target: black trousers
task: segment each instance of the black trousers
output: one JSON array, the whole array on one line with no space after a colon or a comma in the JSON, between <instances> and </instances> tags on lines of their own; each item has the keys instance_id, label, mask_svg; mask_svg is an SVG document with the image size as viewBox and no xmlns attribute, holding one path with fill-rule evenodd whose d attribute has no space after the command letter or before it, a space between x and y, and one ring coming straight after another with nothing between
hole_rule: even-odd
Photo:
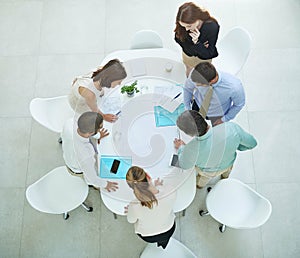
<instances>
[{"instance_id":1,"label":"black trousers","mask_svg":"<svg viewBox=\"0 0 300 258\"><path fill-rule=\"evenodd\" d=\"M157 243L157 247L162 246L163 249L165 249L168 244L170 238L173 234L175 230L176 225L175 220L172 228L167 231L163 233L157 234L159 235L147 236L143 236L139 234L137 234L138 236L146 242L151 243Z\"/></svg>"}]
</instances>

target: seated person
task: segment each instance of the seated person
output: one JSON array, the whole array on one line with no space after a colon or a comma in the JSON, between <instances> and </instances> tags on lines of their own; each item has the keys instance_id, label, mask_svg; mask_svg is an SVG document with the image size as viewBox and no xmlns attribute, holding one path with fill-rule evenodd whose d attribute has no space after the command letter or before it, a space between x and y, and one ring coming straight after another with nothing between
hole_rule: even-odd
<instances>
[{"instance_id":1,"label":"seated person","mask_svg":"<svg viewBox=\"0 0 300 258\"><path fill-rule=\"evenodd\" d=\"M81 114L87 111L97 112L102 115L105 121L112 122L117 121L117 116L113 114L103 114L99 108L101 104L101 99L105 93L105 88L113 88L119 85L122 81L127 75L124 67L119 60L115 59L114 60L110 60L107 64L88 75L84 76L80 76L74 79L69 97L69 102L71 106L76 113Z\"/></svg>"},{"instance_id":2,"label":"seated person","mask_svg":"<svg viewBox=\"0 0 300 258\"><path fill-rule=\"evenodd\" d=\"M129 186L133 191L137 199L131 202L125 209L125 214L127 211L127 219L129 223L134 223L136 234L145 241L151 243L157 243L157 246L161 246L165 249L171 237L175 230L175 215L173 211L173 207L176 199L176 191L170 191L170 194L166 194L162 181L158 179L152 183L151 179L143 169L134 165L127 171L126 180Z\"/></svg>"},{"instance_id":3,"label":"seated person","mask_svg":"<svg viewBox=\"0 0 300 258\"><path fill-rule=\"evenodd\" d=\"M103 117L99 113L93 112L85 112L79 117L77 125L72 118L66 122L62 134L62 140L63 156L69 172L73 175L82 175L86 182L96 188L104 188L109 191L111 190L115 191L118 187L116 182L107 181L99 177L99 160L97 146L97 139L93 136L100 134L99 143L101 139L109 134L106 129L103 128Z\"/></svg>"}]
</instances>

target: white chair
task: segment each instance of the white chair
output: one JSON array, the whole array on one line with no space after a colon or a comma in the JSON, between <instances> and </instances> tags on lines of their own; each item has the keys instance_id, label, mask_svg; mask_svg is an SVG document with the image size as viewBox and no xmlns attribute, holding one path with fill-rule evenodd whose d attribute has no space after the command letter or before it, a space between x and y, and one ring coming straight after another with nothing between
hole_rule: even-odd
<instances>
[{"instance_id":1,"label":"white chair","mask_svg":"<svg viewBox=\"0 0 300 258\"><path fill-rule=\"evenodd\" d=\"M26 197L30 205L35 209L41 212L53 214L63 214L64 218L68 220L69 214L67 213L81 205L89 212L93 211L93 207L88 207L84 202L88 195L89 188L85 181L81 178L76 176L72 176L67 170L65 166L61 166L54 169L41 178L26 189Z\"/></svg>"},{"instance_id":2,"label":"white chair","mask_svg":"<svg viewBox=\"0 0 300 258\"><path fill-rule=\"evenodd\" d=\"M175 258L173 257L180 258L197 258L197 256L190 251L187 247L177 240L175 238L171 237L167 246L165 249L159 247L158 248L156 243L149 243L143 251L140 257L141 258Z\"/></svg>"},{"instance_id":3,"label":"white chair","mask_svg":"<svg viewBox=\"0 0 300 258\"><path fill-rule=\"evenodd\" d=\"M177 196L176 201L174 205L174 212L177 213L183 211L182 215L185 216L186 208L191 204L194 199L196 192L196 176L194 171L192 171L190 175L186 180L177 190Z\"/></svg>"},{"instance_id":4,"label":"white chair","mask_svg":"<svg viewBox=\"0 0 300 258\"><path fill-rule=\"evenodd\" d=\"M242 229L257 228L264 224L269 218L272 211L272 207L270 201L255 191L247 185L236 179L222 179L212 188L208 188L209 193L208 194L206 200L207 211L201 210L199 212L200 216L206 215L210 214L213 218L222 224L218 229L223 233L225 230L225 225L231 228Z\"/></svg>"},{"instance_id":5,"label":"white chair","mask_svg":"<svg viewBox=\"0 0 300 258\"><path fill-rule=\"evenodd\" d=\"M140 49L157 48L161 48L163 47L163 43L161 38L159 34L156 32L152 30L141 30L137 32L136 32L132 39L130 49Z\"/></svg>"},{"instance_id":6,"label":"white chair","mask_svg":"<svg viewBox=\"0 0 300 258\"><path fill-rule=\"evenodd\" d=\"M235 27L229 31L222 39L217 42L217 47L219 54L218 58L213 59L213 64L218 68L234 75L238 74L241 69L246 62L247 58L248 58L251 47L251 43L252 39L248 31L243 28L239 27Z\"/></svg>"},{"instance_id":7,"label":"white chair","mask_svg":"<svg viewBox=\"0 0 300 258\"><path fill-rule=\"evenodd\" d=\"M39 123L54 132L61 133L65 122L67 119L73 117L75 113L70 106L68 100L68 96L58 96L60 97L46 98L34 98L30 103L30 112L33 118ZM61 143L61 138L59 138L59 142Z\"/></svg>"}]
</instances>

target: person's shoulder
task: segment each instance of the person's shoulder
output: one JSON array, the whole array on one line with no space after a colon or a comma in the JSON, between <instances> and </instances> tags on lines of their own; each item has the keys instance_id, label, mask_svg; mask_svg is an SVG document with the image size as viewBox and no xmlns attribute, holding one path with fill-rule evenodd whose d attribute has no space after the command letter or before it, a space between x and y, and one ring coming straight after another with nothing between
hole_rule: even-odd
<instances>
[{"instance_id":1,"label":"person's shoulder","mask_svg":"<svg viewBox=\"0 0 300 258\"><path fill-rule=\"evenodd\" d=\"M142 209L140 208L144 208L143 207L138 199L136 199L132 200L129 204L129 205L131 208L131 210L136 211Z\"/></svg>"},{"instance_id":2,"label":"person's shoulder","mask_svg":"<svg viewBox=\"0 0 300 258\"><path fill-rule=\"evenodd\" d=\"M88 86L91 82L93 82L92 78L91 78L87 76L81 76L77 78L77 82L79 85L80 86L84 86L84 87Z\"/></svg>"},{"instance_id":3,"label":"person's shoulder","mask_svg":"<svg viewBox=\"0 0 300 258\"><path fill-rule=\"evenodd\" d=\"M215 20L211 20L207 21L202 25L204 29L219 29L220 25L219 27L218 21L217 23Z\"/></svg>"},{"instance_id":4,"label":"person's shoulder","mask_svg":"<svg viewBox=\"0 0 300 258\"><path fill-rule=\"evenodd\" d=\"M227 121L222 123L216 126L212 127L212 129L214 132L214 133L218 132L223 131L227 134L231 132L231 131L235 131L237 127L240 127L237 124L231 121Z\"/></svg>"},{"instance_id":5,"label":"person's shoulder","mask_svg":"<svg viewBox=\"0 0 300 258\"><path fill-rule=\"evenodd\" d=\"M222 70L220 71L219 69L218 72L221 76L222 79L228 81L229 81L229 80L233 82L239 83L242 81L239 78L232 74Z\"/></svg>"},{"instance_id":6,"label":"person's shoulder","mask_svg":"<svg viewBox=\"0 0 300 258\"><path fill-rule=\"evenodd\" d=\"M238 132L243 131L242 127L238 124L234 122L230 121L226 122L222 124L225 124L226 129L229 133L230 131L233 132Z\"/></svg>"}]
</instances>

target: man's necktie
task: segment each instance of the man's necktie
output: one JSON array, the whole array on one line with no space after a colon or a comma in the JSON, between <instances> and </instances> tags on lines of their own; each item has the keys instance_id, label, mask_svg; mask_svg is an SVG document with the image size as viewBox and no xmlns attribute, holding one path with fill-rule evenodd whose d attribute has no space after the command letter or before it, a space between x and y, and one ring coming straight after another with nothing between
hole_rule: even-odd
<instances>
[{"instance_id":1,"label":"man's necktie","mask_svg":"<svg viewBox=\"0 0 300 258\"><path fill-rule=\"evenodd\" d=\"M90 137L89 140L89 141L93 147L96 154L98 154L98 151L96 143L94 142L93 141Z\"/></svg>"},{"instance_id":2,"label":"man's necktie","mask_svg":"<svg viewBox=\"0 0 300 258\"><path fill-rule=\"evenodd\" d=\"M207 115L208 110L210 103L213 93L213 87L210 85L205 95L200 108L199 111L199 112L202 116L205 119Z\"/></svg>"}]
</instances>

